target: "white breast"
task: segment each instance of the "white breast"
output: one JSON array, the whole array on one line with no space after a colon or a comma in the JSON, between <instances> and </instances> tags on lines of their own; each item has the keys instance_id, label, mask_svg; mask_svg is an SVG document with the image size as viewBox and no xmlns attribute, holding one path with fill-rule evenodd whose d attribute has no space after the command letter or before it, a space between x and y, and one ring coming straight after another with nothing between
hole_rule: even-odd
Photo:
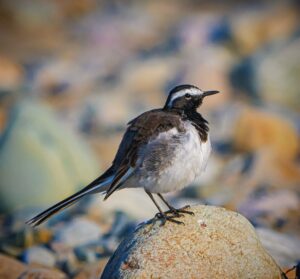
<instances>
[{"instance_id":1,"label":"white breast","mask_svg":"<svg viewBox=\"0 0 300 279\"><path fill-rule=\"evenodd\" d=\"M141 182L146 189L155 193L165 193L181 189L190 184L205 170L211 150L211 146L209 136L207 142L201 142L198 132L192 124L188 122L185 126L186 133L181 134L175 129L176 133L180 136L180 143L176 145L175 151L173 155L172 162L168 167L162 170L156 178L149 179L149 177ZM174 134L174 129L172 129L170 133Z\"/></svg>"}]
</instances>

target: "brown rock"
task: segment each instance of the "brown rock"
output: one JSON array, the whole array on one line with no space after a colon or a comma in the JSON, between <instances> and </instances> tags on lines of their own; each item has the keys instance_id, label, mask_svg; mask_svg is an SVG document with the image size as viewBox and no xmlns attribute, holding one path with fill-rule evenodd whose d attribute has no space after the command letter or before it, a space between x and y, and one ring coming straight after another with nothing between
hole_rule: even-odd
<instances>
[{"instance_id":1,"label":"brown rock","mask_svg":"<svg viewBox=\"0 0 300 279\"><path fill-rule=\"evenodd\" d=\"M293 279L297 278L296 275L296 268L294 267L290 267L292 268L284 268L284 272L286 275L287 279Z\"/></svg>"},{"instance_id":2,"label":"brown rock","mask_svg":"<svg viewBox=\"0 0 300 279\"><path fill-rule=\"evenodd\" d=\"M256 10L247 9L231 18L232 35L238 46L240 52L247 54L251 53L263 45L270 41L277 40L280 38L288 37L295 31L297 19L297 12L284 2L278 5L269 6L268 11L261 9L260 11ZM280 24L276 19L281 18Z\"/></svg>"},{"instance_id":3,"label":"brown rock","mask_svg":"<svg viewBox=\"0 0 300 279\"><path fill-rule=\"evenodd\" d=\"M187 215L181 219L186 225L177 225L169 222L164 226L160 227L160 221L153 221L143 224L132 234L122 242L107 264L101 278L187 278L265 278L281 278L281 270L263 248L251 224L242 216L235 212L212 206L196 206L191 209L195 213L194 217Z\"/></svg>"},{"instance_id":4,"label":"brown rock","mask_svg":"<svg viewBox=\"0 0 300 279\"><path fill-rule=\"evenodd\" d=\"M105 259L102 259L97 262L85 265L82 269L74 278L75 279L84 279L99 278L103 271L105 266L107 263L108 259L107 258L103 258Z\"/></svg>"},{"instance_id":5,"label":"brown rock","mask_svg":"<svg viewBox=\"0 0 300 279\"><path fill-rule=\"evenodd\" d=\"M267 112L248 107L242 112L237 122L235 131L236 131L234 138L234 143L237 148L244 151L248 151L252 152L263 148L272 150L273 153L277 155L278 158L289 160L293 160L297 156L299 149L299 143L296 129L287 121L275 115L273 115Z\"/></svg>"},{"instance_id":6,"label":"brown rock","mask_svg":"<svg viewBox=\"0 0 300 279\"><path fill-rule=\"evenodd\" d=\"M20 279L64 279L68 277L63 273L60 271L54 269L38 268L31 268L26 271L22 273L20 277L17 278Z\"/></svg>"},{"instance_id":7,"label":"brown rock","mask_svg":"<svg viewBox=\"0 0 300 279\"><path fill-rule=\"evenodd\" d=\"M255 153L255 163L250 174L251 178L244 182L249 185L239 186L239 191L244 192L249 192L254 186L263 184L278 185L296 188L300 181L300 169L295 159L298 155L300 146L296 128L289 122L285 119L271 113L257 109L248 107L243 109L237 121L235 128L235 133L233 137L235 146L238 150L253 153Z\"/></svg>"},{"instance_id":8,"label":"brown rock","mask_svg":"<svg viewBox=\"0 0 300 279\"><path fill-rule=\"evenodd\" d=\"M22 81L23 76L23 72L21 66L14 62L16 61L10 61L7 57L1 56L0 57L0 86L2 89L13 90L14 90L19 87Z\"/></svg>"},{"instance_id":9,"label":"brown rock","mask_svg":"<svg viewBox=\"0 0 300 279\"><path fill-rule=\"evenodd\" d=\"M13 279L18 278L19 275L26 270L26 265L12 258L2 254L0 254L0 278L7 279Z\"/></svg>"}]
</instances>

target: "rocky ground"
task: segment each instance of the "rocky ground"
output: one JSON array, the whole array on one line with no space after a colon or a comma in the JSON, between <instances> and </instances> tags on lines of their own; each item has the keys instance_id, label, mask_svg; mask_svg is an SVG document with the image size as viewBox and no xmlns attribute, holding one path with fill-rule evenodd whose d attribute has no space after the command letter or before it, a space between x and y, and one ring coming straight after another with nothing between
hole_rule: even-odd
<instances>
[{"instance_id":1,"label":"rocky ground","mask_svg":"<svg viewBox=\"0 0 300 279\"><path fill-rule=\"evenodd\" d=\"M208 5L194 1L134 1L125 5L118 1L25 1L12 0L0 2L0 213L0 278L35 278L31 273L55 273L55 277L98 278L105 264L123 238L133 231L137 224L153 217L156 211L148 197L138 190L124 190L114 195L105 203L100 196L88 199L51 219L48 223L35 229L25 226L24 221L48 206L74 192L96 177L112 160L127 122L139 113L162 105L170 88L179 83L192 83L202 88L220 90L222 94L212 98L203 105L201 112L210 123L213 152L208 167L201 180L179 193L170 194L168 198L174 205L195 204L212 204L242 213L253 224L263 245L281 268L289 269L300 261L300 168L299 164L300 126L300 66L299 6L297 1L256 1L252 3L243 3L212 1Z\"/></svg>"}]
</instances>

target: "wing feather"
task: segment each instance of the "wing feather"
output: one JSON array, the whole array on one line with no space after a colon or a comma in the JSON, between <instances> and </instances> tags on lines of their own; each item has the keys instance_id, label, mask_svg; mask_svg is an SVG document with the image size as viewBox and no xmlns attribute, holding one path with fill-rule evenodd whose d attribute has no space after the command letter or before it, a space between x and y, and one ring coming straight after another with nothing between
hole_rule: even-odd
<instances>
[{"instance_id":1,"label":"wing feather","mask_svg":"<svg viewBox=\"0 0 300 279\"><path fill-rule=\"evenodd\" d=\"M142 114L128 123L128 127L124 135L113 163L115 175L114 179L106 193L105 200L115 191L120 188L123 183L133 174L141 162L138 160L139 152L142 146L146 145L151 139L156 137L160 132L164 132L176 127L177 127L179 131L183 129L180 114L167 112L160 109L158 110L153 110Z\"/></svg>"}]
</instances>

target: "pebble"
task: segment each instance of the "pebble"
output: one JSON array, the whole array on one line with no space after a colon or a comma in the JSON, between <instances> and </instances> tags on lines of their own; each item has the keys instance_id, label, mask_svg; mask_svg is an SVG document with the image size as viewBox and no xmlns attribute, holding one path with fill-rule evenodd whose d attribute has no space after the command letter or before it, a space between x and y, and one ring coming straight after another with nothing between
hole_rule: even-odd
<instances>
[{"instance_id":1,"label":"pebble","mask_svg":"<svg viewBox=\"0 0 300 279\"><path fill-rule=\"evenodd\" d=\"M94 222L87 219L83 217L77 217L67 223L61 228L56 232L54 237L55 241L61 242L70 247L74 247L86 244L90 242L97 241L102 235L100 226Z\"/></svg>"},{"instance_id":2,"label":"pebble","mask_svg":"<svg viewBox=\"0 0 300 279\"><path fill-rule=\"evenodd\" d=\"M268 103L276 104L277 106L281 106L292 110L299 111L300 102L299 97L299 91L296 89L300 87L300 82L298 78L299 72L300 55L298 50L300 46L300 40L297 36L283 44L280 42L273 42L269 49L263 53L260 53L259 61L257 67L257 84L262 93L261 94L264 100ZM275 69L277 70L270 70Z\"/></svg>"},{"instance_id":3,"label":"pebble","mask_svg":"<svg viewBox=\"0 0 300 279\"><path fill-rule=\"evenodd\" d=\"M79 261L88 262L95 262L97 258L96 252L94 250L96 249L93 247L86 247L82 246L80 247L76 247L74 250L74 252L76 256Z\"/></svg>"},{"instance_id":4,"label":"pebble","mask_svg":"<svg viewBox=\"0 0 300 279\"><path fill-rule=\"evenodd\" d=\"M290 235L277 232L270 229L261 227L256 229L258 235L262 244L268 252L275 260L280 266L285 267L290 267L297 264L300 258L300 239L298 235Z\"/></svg>"},{"instance_id":5,"label":"pebble","mask_svg":"<svg viewBox=\"0 0 300 279\"><path fill-rule=\"evenodd\" d=\"M104 258L93 263L86 264L83 268L81 268L77 275L73 278L76 279L85 279L100 278L101 275L104 269L104 268L108 261L108 258Z\"/></svg>"},{"instance_id":6,"label":"pebble","mask_svg":"<svg viewBox=\"0 0 300 279\"><path fill-rule=\"evenodd\" d=\"M104 212L111 212L120 211L125 213L131 218L138 221L138 222L150 217L154 216L157 212L156 208L151 201L147 196L142 189L127 189L120 191L116 192L110 197L108 201L100 201L101 197L95 198L95 205L94 210L98 210ZM98 198L98 204L96 201Z\"/></svg>"},{"instance_id":7,"label":"pebble","mask_svg":"<svg viewBox=\"0 0 300 279\"><path fill-rule=\"evenodd\" d=\"M57 255L57 267L64 272L69 275L72 276L78 272L79 268L80 265L74 252L73 249L68 249L70 250L63 252L65 253L58 252Z\"/></svg>"},{"instance_id":8,"label":"pebble","mask_svg":"<svg viewBox=\"0 0 300 279\"><path fill-rule=\"evenodd\" d=\"M47 267L54 267L56 263L56 261L55 254L48 249L44 247L40 246L32 246L24 251L22 258L23 261L28 264L36 264Z\"/></svg>"},{"instance_id":9,"label":"pebble","mask_svg":"<svg viewBox=\"0 0 300 279\"><path fill-rule=\"evenodd\" d=\"M284 160L293 160L297 157L299 146L298 135L295 127L290 122L276 114L249 107L246 107L241 113L235 127L235 134L233 137L235 147L239 150L250 152L262 149L271 149L272 153L279 159ZM251 133L248 133L250 129Z\"/></svg>"},{"instance_id":10,"label":"pebble","mask_svg":"<svg viewBox=\"0 0 300 279\"><path fill-rule=\"evenodd\" d=\"M27 269L26 265L15 259L6 255L0 254L0 278L7 279L12 279L19 278L20 274L21 274Z\"/></svg>"},{"instance_id":11,"label":"pebble","mask_svg":"<svg viewBox=\"0 0 300 279\"><path fill-rule=\"evenodd\" d=\"M19 64L12 60L7 57L0 55L0 66L1 64L0 71L0 89L4 92L12 92L18 89L22 83L24 75L23 69L22 68Z\"/></svg>"},{"instance_id":12,"label":"pebble","mask_svg":"<svg viewBox=\"0 0 300 279\"><path fill-rule=\"evenodd\" d=\"M18 277L20 279L33 279L37 278L48 279L67 279L68 277L64 273L60 271L55 269L37 268L29 268Z\"/></svg>"}]
</instances>

